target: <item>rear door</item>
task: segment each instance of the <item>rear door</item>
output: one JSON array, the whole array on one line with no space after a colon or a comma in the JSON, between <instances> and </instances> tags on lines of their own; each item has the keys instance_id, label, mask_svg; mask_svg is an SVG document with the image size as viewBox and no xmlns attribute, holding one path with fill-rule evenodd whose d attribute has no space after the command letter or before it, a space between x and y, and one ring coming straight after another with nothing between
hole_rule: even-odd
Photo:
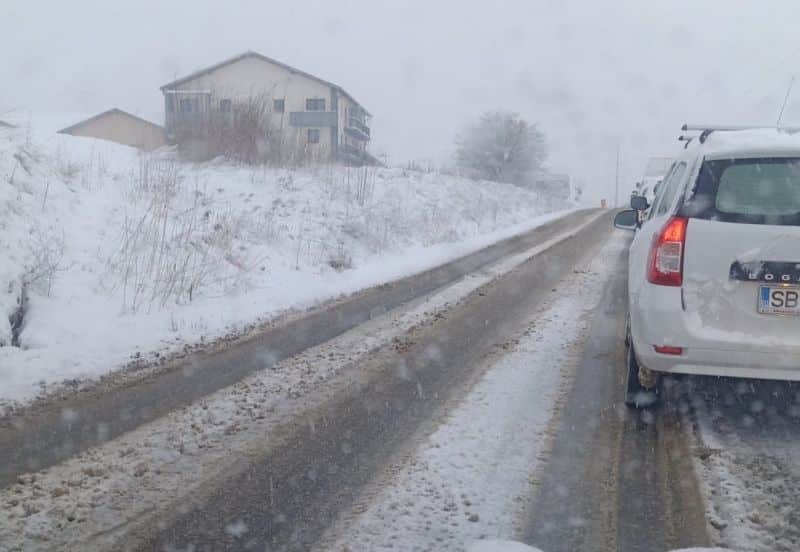
<instances>
[{"instance_id":1,"label":"rear door","mask_svg":"<svg viewBox=\"0 0 800 552\"><path fill-rule=\"evenodd\" d=\"M690 337L696 338L690 346L727 350L775 352L782 349L800 353L800 179L800 155L796 157L769 157L705 160L701 166L693 195L688 198L681 210L689 219L685 249L683 295Z\"/></svg>"}]
</instances>

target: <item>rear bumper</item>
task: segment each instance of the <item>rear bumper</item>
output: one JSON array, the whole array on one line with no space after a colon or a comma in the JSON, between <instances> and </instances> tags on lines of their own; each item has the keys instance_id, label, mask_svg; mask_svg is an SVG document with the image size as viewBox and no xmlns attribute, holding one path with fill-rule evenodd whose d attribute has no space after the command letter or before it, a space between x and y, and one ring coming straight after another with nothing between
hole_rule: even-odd
<instances>
[{"instance_id":1,"label":"rear bumper","mask_svg":"<svg viewBox=\"0 0 800 552\"><path fill-rule=\"evenodd\" d=\"M800 381L800 346L796 346L797 338L789 344L776 341L770 345L766 340L743 334L720 335L701 327L681 308L682 300L680 288L644 285L638 298L631 297L631 332L637 360L641 365L653 371L661 372L796 381ZM658 353L654 350L654 345L683 347L683 355L670 355Z\"/></svg>"},{"instance_id":2,"label":"rear bumper","mask_svg":"<svg viewBox=\"0 0 800 552\"><path fill-rule=\"evenodd\" d=\"M774 353L704 349L685 349L681 356L657 354L651 345L639 343L634 339L637 360L648 369L659 372L732 377L800 381L800 354L790 353Z\"/></svg>"}]
</instances>

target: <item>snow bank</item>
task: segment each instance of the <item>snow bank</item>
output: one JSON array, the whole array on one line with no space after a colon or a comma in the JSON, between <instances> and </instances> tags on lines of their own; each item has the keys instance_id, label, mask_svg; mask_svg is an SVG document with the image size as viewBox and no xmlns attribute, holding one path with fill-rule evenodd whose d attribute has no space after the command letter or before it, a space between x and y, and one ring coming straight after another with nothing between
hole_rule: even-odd
<instances>
[{"instance_id":1,"label":"snow bank","mask_svg":"<svg viewBox=\"0 0 800 552\"><path fill-rule=\"evenodd\" d=\"M289 308L305 308L334 297L421 271L542 223L558 215L544 215L570 206L509 185L471 181L447 175L392 169L352 169L332 166L298 170L233 166L220 161L200 165L179 163L168 149L145 156L130 148L95 140L37 132L28 127L0 131L0 403L28 399L53 386L99 376L135 360L152 360L191 345L238 333ZM23 319L15 330L13 320Z\"/></svg>"}]
</instances>

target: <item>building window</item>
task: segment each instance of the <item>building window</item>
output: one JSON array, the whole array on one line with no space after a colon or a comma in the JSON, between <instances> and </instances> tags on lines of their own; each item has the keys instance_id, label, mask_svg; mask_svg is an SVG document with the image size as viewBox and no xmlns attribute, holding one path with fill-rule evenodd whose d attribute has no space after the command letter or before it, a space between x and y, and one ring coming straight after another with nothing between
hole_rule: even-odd
<instances>
[{"instance_id":1,"label":"building window","mask_svg":"<svg viewBox=\"0 0 800 552\"><path fill-rule=\"evenodd\" d=\"M193 111L192 107L192 100L189 98L180 99L179 105L180 107L180 112L185 113L190 113Z\"/></svg>"},{"instance_id":2,"label":"building window","mask_svg":"<svg viewBox=\"0 0 800 552\"><path fill-rule=\"evenodd\" d=\"M231 112L232 108L232 101L229 99L223 99L221 100L220 101L220 111L224 113L228 113Z\"/></svg>"},{"instance_id":3,"label":"building window","mask_svg":"<svg viewBox=\"0 0 800 552\"><path fill-rule=\"evenodd\" d=\"M273 102L273 111L277 113L283 113L285 110L285 100L283 99L275 99Z\"/></svg>"},{"instance_id":4,"label":"building window","mask_svg":"<svg viewBox=\"0 0 800 552\"><path fill-rule=\"evenodd\" d=\"M320 139L320 130L318 129L308 129L308 143L316 144L319 143Z\"/></svg>"},{"instance_id":5,"label":"building window","mask_svg":"<svg viewBox=\"0 0 800 552\"><path fill-rule=\"evenodd\" d=\"M315 98L311 99L306 99L306 111L325 111L325 99L318 99Z\"/></svg>"}]
</instances>

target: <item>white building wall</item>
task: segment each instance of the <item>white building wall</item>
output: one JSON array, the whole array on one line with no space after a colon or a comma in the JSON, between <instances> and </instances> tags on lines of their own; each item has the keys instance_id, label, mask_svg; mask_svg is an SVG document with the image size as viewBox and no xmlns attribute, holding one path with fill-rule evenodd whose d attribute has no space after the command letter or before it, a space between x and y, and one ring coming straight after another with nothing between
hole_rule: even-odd
<instances>
[{"instance_id":1,"label":"white building wall","mask_svg":"<svg viewBox=\"0 0 800 552\"><path fill-rule=\"evenodd\" d=\"M210 100L211 106L201 103L201 109L218 109L220 99L241 100L262 95L269 98L270 104L273 100L285 99L285 113L273 113L273 124L283 132L285 142L291 145L298 145L309 148L312 157L323 159L328 158L332 152L331 133L330 128L320 128L320 139L318 144L308 144L308 128L292 128L289 123L289 113L295 111L306 111L306 99L325 99L325 111L331 111L331 87L318 81L256 57L245 57L237 61L222 66L214 71L182 83L176 87L177 93L173 94L175 110L179 109L179 101L183 98L198 97L197 94L181 94L181 92L211 92Z\"/></svg>"}]
</instances>

